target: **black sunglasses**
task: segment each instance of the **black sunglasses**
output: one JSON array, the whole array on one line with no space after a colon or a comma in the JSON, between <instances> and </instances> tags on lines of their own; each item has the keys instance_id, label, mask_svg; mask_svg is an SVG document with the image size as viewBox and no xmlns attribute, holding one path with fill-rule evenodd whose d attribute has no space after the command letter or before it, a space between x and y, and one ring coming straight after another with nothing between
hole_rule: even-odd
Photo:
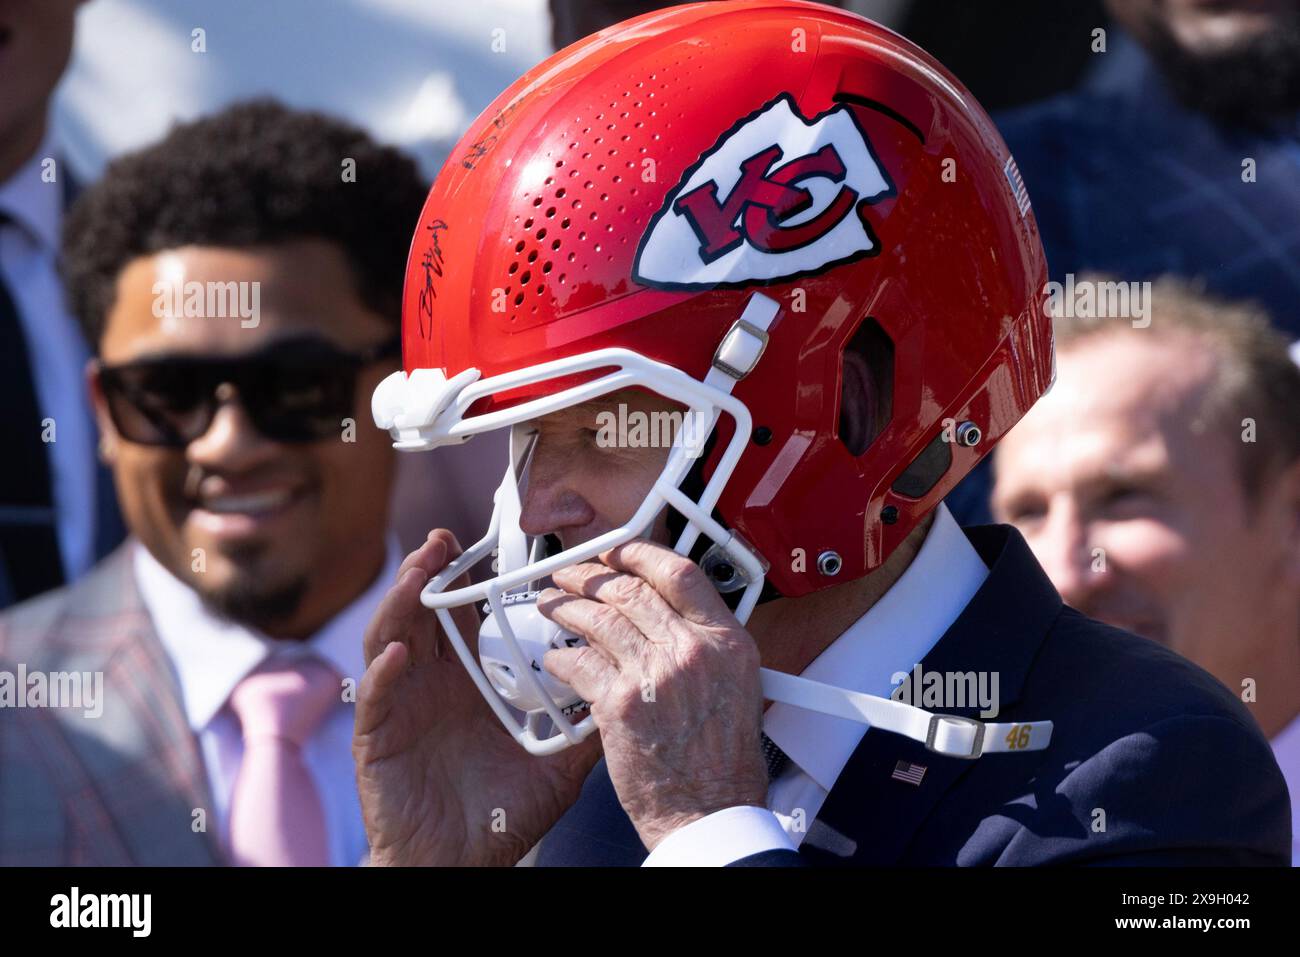
<instances>
[{"instance_id":1,"label":"black sunglasses","mask_svg":"<svg viewBox=\"0 0 1300 957\"><path fill-rule=\"evenodd\" d=\"M358 352L345 352L320 337L282 340L256 352L236 357L166 356L99 368L99 379L111 419L120 436L133 443L181 448L207 432L224 396L218 393L227 383L237 390L239 401L255 427L270 440L289 443L313 442L342 434L343 419L353 414L357 376L365 365L400 355L401 340L397 336Z\"/></svg>"}]
</instances>

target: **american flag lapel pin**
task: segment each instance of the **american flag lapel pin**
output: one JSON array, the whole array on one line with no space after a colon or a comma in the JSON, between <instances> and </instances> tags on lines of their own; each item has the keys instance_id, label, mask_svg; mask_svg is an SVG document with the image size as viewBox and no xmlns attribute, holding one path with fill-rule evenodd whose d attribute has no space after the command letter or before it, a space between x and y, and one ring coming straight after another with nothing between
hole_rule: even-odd
<instances>
[{"instance_id":1,"label":"american flag lapel pin","mask_svg":"<svg viewBox=\"0 0 1300 957\"><path fill-rule=\"evenodd\" d=\"M926 766L912 763L904 760L898 760L890 778L911 784L919 787L927 770Z\"/></svg>"}]
</instances>

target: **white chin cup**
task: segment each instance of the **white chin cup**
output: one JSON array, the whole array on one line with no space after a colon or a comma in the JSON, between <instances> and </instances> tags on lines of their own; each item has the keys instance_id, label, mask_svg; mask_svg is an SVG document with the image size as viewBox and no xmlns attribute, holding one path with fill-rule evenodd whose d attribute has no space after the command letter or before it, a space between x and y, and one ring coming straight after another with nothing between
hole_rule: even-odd
<instances>
[{"instance_id":1,"label":"white chin cup","mask_svg":"<svg viewBox=\"0 0 1300 957\"><path fill-rule=\"evenodd\" d=\"M561 709L569 709L582 703L581 698L570 688L545 670L542 659L548 650L585 645L585 640L567 631L545 617L537 608L537 590L502 596L506 629L512 634L523 657L523 667L530 669L544 693ZM543 711L545 706L536 693L533 683L520 674L521 663L504 634L502 622L490 611L479 630L478 647L480 664L490 684L510 706L526 712Z\"/></svg>"}]
</instances>

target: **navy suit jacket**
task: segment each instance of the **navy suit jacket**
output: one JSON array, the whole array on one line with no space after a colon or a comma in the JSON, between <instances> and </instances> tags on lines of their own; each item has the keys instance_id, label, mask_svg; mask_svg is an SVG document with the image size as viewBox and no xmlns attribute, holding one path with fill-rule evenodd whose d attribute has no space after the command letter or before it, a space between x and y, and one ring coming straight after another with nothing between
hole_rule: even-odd
<instances>
[{"instance_id":1,"label":"navy suit jacket","mask_svg":"<svg viewBox=\"0 0 1300 957\"><path fill-rule=\"evenodd\" d=\"M123 541L126 531L119 509L111 471L92 456L87 465L95 469L95 481L93 525L93 553L96 561L105 557ZM11 606L15 600L14 590L4 556L0 553L0 610ZM64 209L70 208L81 192L81 184L67 171L66 163L61 163ZM0 409L10 409L17 403L10 397L16 383L0 380ZM97 428L92 414L90 420L92 429Z\"/></svg>"},{"instance_id":2,"label":"navy suit jacket","mask_svg":"<svg viewBox=\"0 0 1300 957\"><path fill-rule=\"evenodd\" d=\"M987 755L975 761L944 757L903 736L869 729L835 784L797 851L767 852L734 862L739 865L1288 865L1290 857L1290 810L1286 785L1263 734L1241 702L1201 668L1152 642L1088 618L1064 604L1016 529L997 525L964 529L990 571L982 588L922 662L924 671L998 671L1002 703L998 722L1052 720L1052 742L1045 751ZM613 789L602 758L587 780L579 799L548 834L539 851L538 865L639 865L647 854ZM900 759L928 768L919 786L890 777ZM947 711L977 718L978 707Z\"/></svg>"}]
</instances>

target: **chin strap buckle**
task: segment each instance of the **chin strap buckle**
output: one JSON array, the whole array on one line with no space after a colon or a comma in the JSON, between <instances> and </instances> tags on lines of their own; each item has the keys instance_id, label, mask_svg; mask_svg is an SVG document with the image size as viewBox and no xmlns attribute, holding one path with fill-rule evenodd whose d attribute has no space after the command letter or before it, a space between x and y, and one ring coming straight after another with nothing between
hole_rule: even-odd
<instances>
[{"instance_id":1,"label":"chin strap buckle","mask_svg":"<svg viewBox=\"0 0 1300 957\"><path fill-rule=\"evenodd\" d=\"M986 727L985 723L975 719L949 714L935 713L931 715L924 745L927 750L947 756L967 760L973 760L982 756ZM952 744L946 743L936 746L936 740L942 722L970 726L975 729L969 748L957 751Z\"/></svg>"},{"instance_id":2,"label":"chin strap buckle","mask_svg":"<svg viewBox=\"0 0 1300 957\"><path fill-rule=\"evenodd\" d=\"M712 366L728 376L738 381L748 375L757 364L766 347L769 337L765 330L741 318L734 323L719 345L712 360Z\"/></svg>"},{"instance_id":3,"label":"chin strap buckle","mask_svg":"<svg viewBox=\"0 0 1300 957\"><path fill-rule=\"evenodd\" d=\"M767 330L779 311L779 302L761 293L755 293L750 298L740 318L736 320L720 342L712 360L712 368L705 382L720 387L729 392L732 385L747 376L755 367L765 351L769 338Z\"/></svg>"}]
</instances>

